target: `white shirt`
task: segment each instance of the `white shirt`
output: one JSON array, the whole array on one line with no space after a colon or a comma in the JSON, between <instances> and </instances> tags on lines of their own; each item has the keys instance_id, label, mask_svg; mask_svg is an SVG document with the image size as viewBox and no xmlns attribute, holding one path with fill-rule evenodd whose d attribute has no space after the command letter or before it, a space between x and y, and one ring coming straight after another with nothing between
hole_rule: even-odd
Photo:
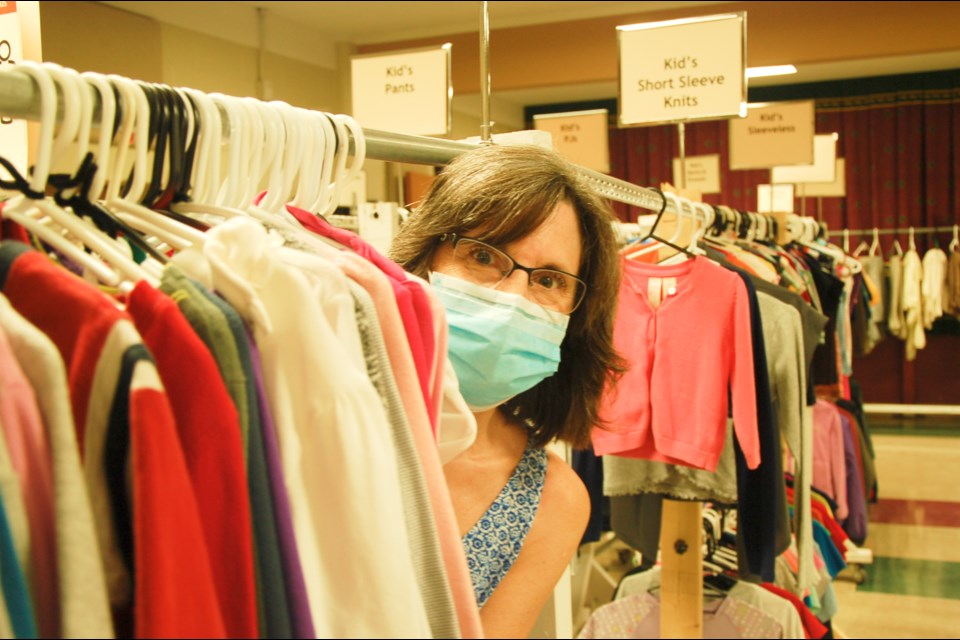
<instances>
[{"instance_id":1,"label":"white shirt","mask_svg":"<svg viewBox=\"0 0 960 640\"><path fill-rule=\"evenodd\" d=\"M269 239L262 225L250 219L233 218L210 230L204 248L215 286L252 327L262 358L263 376L278 435L281 458L291 504L291 512L317 637L430 637L430 629L409 552L395 553L396 549L409 549L400 493L395 452L382 402L366 373L356 328L347 326L354 305L342 273L315 256L292 256Z\"/></svg>"},{"instance_id":2,"label":"white shirt","mask_svg":"<svg viewBox=\"0 0 960 640\"><path fill-rule=\"evenodd\" d=\"M933 248L926 252L922 261L922 270L923 274L922 285L923 317L923 326L929 330L936 319L943 315L944 290L946 281L946 271L948 259L944 251L938 248Z\"/></svg>"}]
</instances>

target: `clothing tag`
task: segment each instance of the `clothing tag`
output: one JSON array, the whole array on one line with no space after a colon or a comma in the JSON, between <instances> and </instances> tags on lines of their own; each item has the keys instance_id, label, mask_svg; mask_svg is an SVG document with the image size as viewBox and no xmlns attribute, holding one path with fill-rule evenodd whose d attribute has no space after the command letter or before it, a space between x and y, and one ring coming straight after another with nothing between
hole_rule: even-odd
<instances>
[{"instance_id":1,"label":"clothing tag","mask_svg":"<svg viewBox=\"0 0 960 640\"><path fill-rule=\"evenodd\" d=\"M663 292L663 279L651 277L648 281L648 298L652 306L655 308L659 307L662 300Z\"/></svg>"}]
</instances>

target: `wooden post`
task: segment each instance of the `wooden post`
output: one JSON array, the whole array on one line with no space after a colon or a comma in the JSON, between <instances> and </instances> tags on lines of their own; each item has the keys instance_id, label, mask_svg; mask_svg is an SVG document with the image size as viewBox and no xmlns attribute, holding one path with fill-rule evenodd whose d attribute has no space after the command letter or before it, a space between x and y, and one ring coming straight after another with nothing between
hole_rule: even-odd
<instances>
[{"instance_id":1,"label":"wooden post","mask_svg":"<svg viewBox=\"0 0 960 640\"><path fill-rule=\"evenodd\" d=\"M702 525L702 504L698 502L664 499L662 508L660 547L661 552L660 637L664 639L671 638L699 639L703 637L703 580L701 551Z\"/></svg>"}]
</instances>

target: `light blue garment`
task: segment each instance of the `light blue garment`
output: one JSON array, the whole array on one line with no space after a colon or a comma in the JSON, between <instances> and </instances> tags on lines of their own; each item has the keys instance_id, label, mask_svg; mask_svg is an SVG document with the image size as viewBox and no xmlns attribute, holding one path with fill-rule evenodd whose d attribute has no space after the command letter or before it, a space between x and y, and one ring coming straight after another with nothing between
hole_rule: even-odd
<instances>
[{"instance_id":1,"label":"light blue garment","mask_svg":"<svg viewBox=\"0 0 960 640\"><path fill-rule=\"evenodd\" d=\"M470 408L475 411L490 409L531 388L557 371L560 360L560 348L569 320L567 315L547 310L519 295L488 288L449 275L433 272L430 279L440 301L444 305L449 326L448 345L449 356L460 385L460 391Z\"/></svg>"},{"instance_id":2,"label":"light blue garment","mask_svg":"<svg viewBox=\"0 0 960 640\"><path fill-rule=\"evenodd\" d=\"M4 505L0 501L0 583L2 587L4 600L14 633L16 638L38 638L38 631L32 602L23 571L14 549L12 537Z\"/></svg>"},{"instance_id":3,"label":"light blue garment","mask_svg":"<svg viewBox=\"0 0 960 640\"><path fill-rule=\"evenodd\" d=\"M468 567L479 607L484 605L518 557L538 509L546 474L547 454L545 449L528 447L510 478L494 502L462 540L466 554Z\"/></svg>"}]
</instances>

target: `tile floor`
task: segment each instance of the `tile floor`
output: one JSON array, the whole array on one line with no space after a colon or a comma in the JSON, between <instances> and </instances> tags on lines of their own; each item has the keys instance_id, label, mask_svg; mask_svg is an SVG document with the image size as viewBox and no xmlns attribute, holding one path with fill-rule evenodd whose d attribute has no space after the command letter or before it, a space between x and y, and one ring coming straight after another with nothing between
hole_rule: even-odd
<instances>
[{"instance_id":1,"label":"tile floor","mask_svg":"<svg viewBox=\"0 0 960 640\"><path fill-rule=\"evenodd\" d=\"M960 491L957 484L960 471L960 430L954 425L934 425L918 423L894 428L874 428L873 433L878 479L878 503L871 507L866 546L874 552L874 564L863 567L866 578L861 584L841 579L835 583L840 611L833 621L837 635L852 638L955 638L960 636Z\"/></svg>"}]
</instances>

